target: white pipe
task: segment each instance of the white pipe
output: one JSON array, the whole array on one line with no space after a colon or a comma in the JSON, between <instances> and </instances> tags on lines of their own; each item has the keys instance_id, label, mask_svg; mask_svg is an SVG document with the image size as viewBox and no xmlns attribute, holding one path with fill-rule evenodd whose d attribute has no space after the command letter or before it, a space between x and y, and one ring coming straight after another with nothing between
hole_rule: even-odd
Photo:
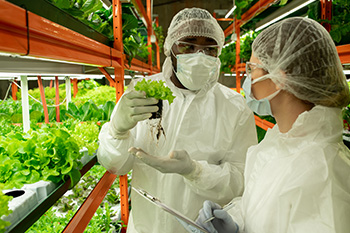
<instances>
[{"instance_id":1,"label":"white pipe","mask_svg":"<svg viewBox=\"0 0 350 233\"><path fill-rule=\"evenodd\" d=\"M66 106L67 111L68 109L68 105L70 101L71 103L71 82L70 77L66 76L68 77L65 77L66 94L66 100L67 98Z\"/></svg>"},{"instance_id":2,"label":"white pipe","mask_svg":"<svg viewBox=\"0 0 350 233\"><path fill-rule=\"evenodd\" d=\"M28 89L28 85L27 76L23 75L22 77L21 75L21 90L22 108L23 126L23 128L24 132L28 132L30 129L30 119L29 108Z\"/></svg>"}]
</instances>

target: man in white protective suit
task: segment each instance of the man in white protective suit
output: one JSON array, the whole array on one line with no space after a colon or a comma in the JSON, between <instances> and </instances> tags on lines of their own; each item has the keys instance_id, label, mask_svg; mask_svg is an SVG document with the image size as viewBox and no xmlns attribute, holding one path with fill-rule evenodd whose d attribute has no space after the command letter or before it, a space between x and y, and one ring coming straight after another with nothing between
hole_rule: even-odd
<instances>
[{"instance_id":1,"label":"man in white protective suit","mask_svg":"<svg viewBox=\"0 0 350 233\"><path fill-rule=\"evenodd\" d=\"M264 138L259 144L248 149L245 172L245 189L241 198L236 198L233 202L235 206L227 212L211 201L205 201L196 221L211 233L345 233L350 233L350 151L344 144L342 139L343 127L341 110L350 103L349 89L335 45L331 37L322 25L311 19L300 17L292 17L281 21L262 31L253 42L251 59L246 65L247 78L243 85L247 99L247 104L259 115L274 115L277 123L273 128L268 130ZM214 220L205 222L214 215Z\"/></svg>"},{"instance_id":2,"label":"man in white protective suit","mask_svg":"<svg viewBox=\"0 0 350 233\"><path fill-rule=\"evenodd\" d=\"M204 200L208 199L223 204L235 197L241 195L244 189L243 178L245 155L248 147L257 143L255 124L253 115L242 96L217 82L220 69L219 56L224 43L224 34L220 26L207 10L196 8L182 10L175 15L169 27L164 47L166 57L162 72L147 78L153 80L163 80L176 97L171 105L164 100L161 122L164 132L157 138L154 127L158 119L149 119L152 113L158 110L156 99L145 97L145 93L134 90L134 80L117 104L111 116L111 121L103 126L99 136L100 146L98 150L98 161L109 171L118 175L126 174L132 169L132 186L143 190L157 197L164 203L190 218L195 220ZM131 210L127 232L148 233L175 233L187 232L175 217L149 202L132 190L131 195ZM146 153L136 153L134 148L132 153L128 152L131 147L142 148Z\"/></svg>"}]
</instances>

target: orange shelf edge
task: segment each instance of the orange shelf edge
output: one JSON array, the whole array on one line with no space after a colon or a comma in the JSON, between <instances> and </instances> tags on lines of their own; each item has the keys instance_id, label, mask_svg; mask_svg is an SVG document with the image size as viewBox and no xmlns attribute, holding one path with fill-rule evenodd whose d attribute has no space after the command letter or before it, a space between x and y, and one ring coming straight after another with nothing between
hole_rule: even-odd
<instances>
[{"instance_id":1,"label":"orange shelf edge","mask_svg":"<svg viewBox=\"0 0 350 233\"><path fill-rule=\"evenodd\" d=\"M84 36L60 25L30 12L26 12L26 10L12 4L3 0L0 0L0 52L36 57L88 65L110 67L122 67L117 61L122 57L122 52ZM29 29L27 27L27 17L28 21Z\"/></svg>"},{"instance_id":2,"label":"orange shelf edge","mask_svg":"<svg viewBox=\"0 0 350 233\"><path fill-rule=\"evenodd\" d=\"M259 117L255 115L254 116L256 125L261 128L265 130L270 129L268 128L273 128L274 126L274 124Z\"/></svg>"},{"instance_id":3,"label":"orange shelf edge","mask_svg":"<svg viewBox=\"0 0 350 233\"><path fill-rule=\"evenodd\" d=\"M125 59L124 62L124 68L128 70L132 70L135 71L151 73L152 74L159 73L161 70L156 67L152 67L152 70L150 65L135 58L131 61L131 66L129 67L128 63Z\"/></svg>"},{"instance_id":4,"label":"orange shelf edge","mask_svg":"<svg viewBox=\"0 0 350 233\"><path fill-rule=\"evenodd\" d=\"M350 63L350 44L346 44L348 45L341 45L336 47L342 64L346 64Z\"/></svg>"}]
</instances>

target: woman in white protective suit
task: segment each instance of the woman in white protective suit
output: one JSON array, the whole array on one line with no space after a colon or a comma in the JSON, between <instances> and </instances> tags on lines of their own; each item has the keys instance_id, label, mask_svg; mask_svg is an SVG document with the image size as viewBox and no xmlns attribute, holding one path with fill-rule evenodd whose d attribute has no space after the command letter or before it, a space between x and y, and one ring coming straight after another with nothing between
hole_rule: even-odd
<instances>
[{"instance_id":1,"label":"woman in white protective suit","mask_svg":"<svg viewBox=\"0 0 350 233\"><path fill-rule=\"evenodd\" d=\"M247 98L248 105L257 113L263 115L274 114L277 123L273 128L268 130L262 142L248 149L245 173L245 190L242 197L234 199L234 207L227 212L222 210L220 206L210 201L205 201L196 221L211 232L228 233L238 232L261 233L350 233L350 152L342 140L342 120L341 109L349 104L350 100L349 90L335 46L328 32L317 22L307 18L293 17L282 21L271 26L259 34L252 46L252 55L247 67L247 78L243 85ZM217 218L205 224L205 220L213 215Z\"/></svg>"},{"instance_id":2,"label":"woman in white protective suit","mask_svg":"<svg viewBox=\"0 0 350 233\"><path fill-rule=\"evenodd\" d=\"M157 111L157 100L145 97L145 93L133 90L133 82L119 101L112 114L111 121L103 126L99 136L100 146L98 150L98 161L111 172L120 175L126 174L132 169L132 186L143 190L157 197L166 204L194 220L197 216L204 200L209 199L222 204L243 193L243 171L247 148L257 143L255 126L252 112L247 106L243 97L217 82L220 66L219 56L224 42L224 34L218 23L206 10L195 8L182 10L174 16L168 31L164 47L166 59L161 73L148 77L152 80L164 80L176 97L171 105L164 100L161 125L165 131L158 140L154 134L153 124L157 119L149 120L151 113ZM127 231L142 233L177 233L186 231L174 217L146 200L132 190L131 197L132 206ZM127 151L131 147L138 147L150 154L144 157L138 154L139 159Z\"/></svg>"}]
</instances>

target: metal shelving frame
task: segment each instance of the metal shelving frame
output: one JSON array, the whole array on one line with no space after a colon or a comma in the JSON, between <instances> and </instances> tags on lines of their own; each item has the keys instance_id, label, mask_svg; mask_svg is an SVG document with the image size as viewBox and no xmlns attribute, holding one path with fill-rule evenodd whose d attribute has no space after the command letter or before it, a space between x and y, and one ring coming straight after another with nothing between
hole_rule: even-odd
<instances>
[{"instance_id":1,"label":"metal shelving frame","mask_svg":"<svg viewBox=\"0 0 350 233\"><path fill-rule=\"evenodd\" d=\"M151 74L160 72L159 55L157 55L157 67L152 67L152 57L149 55L148 64L133 58L130 68L125 66L125 57L123 53L121 7L121 0L113 0L113 8L114 37L113 47L79 33L32 12L8 1L17 2L21 0L0 0L0 55L7 55L1 59L19 59L23 65L34 64L33 60L41 65L36 67L41 71L33 72L39 75L55 74L56 76L65 72L64 70L81 74L85 74L85 67L97 67L116 89L117 101L124 92L124 69ZM89 196L68 224L63 232L83 232L113 183L117 176L106 172ZM17 226L11 226L11 232L23 232L30 226L68 190L70 180L63 184L41 205L29 214ZM127 225L128 217L128 197L127 176L120 176L120 186L122 219ZM148 44L151 44L150 38L153 31L150 12L151 0L147 0L147 14L140 0L136 0L132 3L146 21L148 34ZM28 102L27 87L27 76L23 67L18 67L22 83L22 101ZM96 162L96 157L83 169L82 174L91 168ZM24 104L23 115L29 120L28 104ZM109 74L106 68L114 68L114 80ZM25 125L25 130L29 130L29 125ZM4 71L8 71L9 67L5 67ZM127 230L123 227L122 232Z\"/></svg>"}]
</instances>

